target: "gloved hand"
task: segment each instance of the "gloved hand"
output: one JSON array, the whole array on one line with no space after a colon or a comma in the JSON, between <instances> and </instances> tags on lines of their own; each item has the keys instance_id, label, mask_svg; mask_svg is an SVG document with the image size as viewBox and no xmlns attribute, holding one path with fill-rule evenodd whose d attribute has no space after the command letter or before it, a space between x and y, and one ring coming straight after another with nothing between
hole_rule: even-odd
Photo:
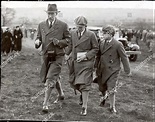
<instances>
[{"instance_id":1,"label":"gloved hand","mask_svg":"<svg viewBox=\"0 0 155 122\"><path fill-rule=\"evenodd\" d=\"M38 39L36 40L35 41L35 48L39 48L39 47L41 43L42 42Z\"/></svg>"},{"instance_id":2,"label":"gloved hand","mask_svg":"<svg viewBox=\"0 0 155 122\"><path fill-rule=\"evenodd\" d=\"M54 45L58 45L59 44L59 40L55 38L53 38L53 43Z\"/></svg>"}]
</instances>

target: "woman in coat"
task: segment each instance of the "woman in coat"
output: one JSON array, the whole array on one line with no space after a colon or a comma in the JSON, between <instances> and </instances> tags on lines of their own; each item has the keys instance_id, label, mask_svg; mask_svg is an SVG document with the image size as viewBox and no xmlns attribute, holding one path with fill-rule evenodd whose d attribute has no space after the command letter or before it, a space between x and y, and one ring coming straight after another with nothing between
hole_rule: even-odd
<instances>
[{"instance_id":1,"label":"woman in coat","mask_svg":"<svg viewBox=\"0 0 155 122\"><path fill-rule=\"evenodd\" d=\"M93 73L94 63L95 57L98 51L98 42L94 32L89 31L86 27L87 25L87 21L85 17L81 16L79 16L79 17L75 19L75 22L77 29L74 29L71 33L71 43L68 48L68 52L67 50L66 55L67 53L66 58L70 54L71 57L69 66L70 74L70 83L73 88L81 93L81 97L80 95L81 100L80 105L81 103L82 107L81 115L86 115L87 113L87 103L88 99L89 91L91 87L91 84L93 80Z\"/></svg>"}]
</instances>

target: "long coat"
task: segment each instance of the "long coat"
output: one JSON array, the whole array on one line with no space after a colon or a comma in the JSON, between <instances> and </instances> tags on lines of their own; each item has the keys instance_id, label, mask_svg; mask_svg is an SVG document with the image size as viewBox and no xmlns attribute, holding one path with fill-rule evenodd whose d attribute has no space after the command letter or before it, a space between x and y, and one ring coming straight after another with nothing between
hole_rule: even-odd
<instances>
[{"instance_id":1,"label":"long coat","mask_svg":"<svg viewBox=\"0 0 155 122\"><path fill-rule=\"evenodd\" d=\"M41 81L44 83L46 82L46 76L48 72L49 68L49 63L47 51L54 51L57 56L63 56L65 53L63 48L66 47L69 41L70 37L69 28L68 30L68 25L65 23L57 19L56 18L54 25L50 28L49 29L49 25L47 20L42 22L38 25L37 40L38 38L41 42L39 46L37 47L38 49L41 44L42 46L42 64L40 74ZM55 38L59 40L60 42L59 41L59 46L54 46L53 42L52 44L51 42L53 38ZM54 73L58 71L54 71L53 73Z\"/></svg>"},{"instance_id":2,"label":"long coat","mask_svg":"<svg viewBox=\"0 0 155 122\"><path fill-rule=\"evenodd\" d=\"M68 48L67 54L70 54L71 52L71 59L69 64L70 76L69 82L71 83L71 86L76 86L74 85L82 84L88 86L92 83L93 78L92 76L92 72L94 67L94 63L95 57L99 49L98 44L97 38L96 37L94 33L86 29L84 33L80 39L78 37L77 30L73 30L71 33L71 43ZM78 52L86 52L86 54L87 60L86 60L79 62L76 61Z\"/></svg>"},{"instance_id":3,"label":"long coat","mask_svg":"<svg viewBox=\"0 0 155 122\"><path fill-rule=\"evenodd\" d=\"M22 42L23 34L21 30L20 29L18 30L14 30L13 34L14 42L14 50L17 51L21 51L22 46Z\"/></svg>"},{"instance_id":4,"label":"long coat","mask_svg":"<svg viewBox=\"0 0 155 122\"><path fill-rule=\"evenodd\" d=\"M11 33L12 32L6 31L2 34L2 52L6 52L7 54L11 51L12 45L13 37Z\"/></svg>"},{"instance_id":5,"label":"long coat","mask_svg":"<svg viewBox=\"0 0 155 122\"><path fill-rule=\"evenodd\" d=\"M97 70L97 74L99 78L98 80L99 86L100 88L100 85L104 85L109 79L111 80L115 80L113 79L110 78L115 78L117 77L119 72L121 68L121 62L122 62L124 69L125 72L127 73L131 72L130 71L129 61L128 58L126 54L122 43L114 39L112 39L107 46L105 43L105 41L100 41L99 52L97 58L98 56ZM117 81L113 81L115 82ZM114 75L116 76L113 76Z\"/></svg>"}]
</instances>

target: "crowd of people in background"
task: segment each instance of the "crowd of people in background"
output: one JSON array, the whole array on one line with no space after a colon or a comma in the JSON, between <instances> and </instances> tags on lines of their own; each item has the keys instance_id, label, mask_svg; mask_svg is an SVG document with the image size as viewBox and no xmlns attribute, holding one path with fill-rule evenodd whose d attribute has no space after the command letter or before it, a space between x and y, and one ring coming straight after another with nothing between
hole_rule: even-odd
<instances>
[{"instance_id":1,"label":"crowd of people in background","mask_svg":"<svg viewBox=\"0 0 155 122\"><path fill-rule=\"evenodd\" d=\"M22 38L28 38L28 35L31 40L33 40L35 38L35 34L37 30L34 28L26 29L26 27L23 31L20 27L21 26L16 26L15 29L8 28L4 29L1 28L1 49L2 55L8 55L10 52L15 51L21 51L22 47ZM117 37L126 38L130 43L134 36L135 38L135 42L138 46L139 45L139 41L143 41L146 45L148 48L148 52L152 52L154 44L154 42L153 38L155 38L155 34L152 30L146 29L142 30L138 29L137 30L129 29L122 29L122 28L118 30L119 36ZM116 32L117 34L117 31Z\"/></svg>"},{"instance_id":2,"label":"crowd of people in background","mask_svg":"<svg viewBox=\"0 0 155 122\"><path fill-rule=\"evenodd\" d=\"M153 30L146 29L142 30L138 29L137 30L129 29L119 29L121 30L119 34L121 36L119 37L126 38L130 43L132 40L134 36L135 38L135 42L138 46L139 45L139 41L143 41L145 43L148 48L148 52L152 52L153 51L154 41L153 39L155 38L155 32L151 31Z\"/></svg>"},{"instance_id":3,"label":"crowd of people in background","mask_svg":"<svg viewBox=\"0 0 155 122\"><path fill-rule=\"evenodd\" d=\"M23 34L19 26L16 26L14 30L12 32L11 29L7 27L8 28L4 29L4 33L2 27L1 29L1 49L2 55L7 56L8 56L9 53L14 51L19 52L21 51L22 47L22 42Z\"/></svg>"},{"instance_id":4,"label":"crowd of people in background","mask_svg":"<svg viewBox=\"0 0 155 122\"><path fill-rule=\"evenodd\" d=\"M24 29L19 26L14 27L13 29L8 27L2 27L1 30L1 55L3 56L7 56L13 52L20 52L22 49L22 42L23 38L28 38L28 35L30 39L33 40L35 36L36 29L34 28L26 29L26 28Z\"/></svg>"}]
</instances>

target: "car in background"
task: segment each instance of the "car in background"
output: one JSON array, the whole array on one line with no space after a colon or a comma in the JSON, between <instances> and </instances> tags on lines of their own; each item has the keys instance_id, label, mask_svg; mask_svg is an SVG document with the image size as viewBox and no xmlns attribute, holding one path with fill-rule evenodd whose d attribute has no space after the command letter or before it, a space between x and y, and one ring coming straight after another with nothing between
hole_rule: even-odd
<instances>
[{"instance_id":1,"label":"car in background","mask_svg":"<svg viewBox=\"0 0 155 122\"><path fill-rule=\"evenodd\" d=\"M139 54L141 54L140 48L139 45L135 44L130 43L132 42L127 42L129 41L125 38L118 38L117 41L120 41L123 45L127 55L128 55L130 61L136 62L134 61L136 61Z\"/></svg>"},{"instance_id":2,"label":"car in background","mask_svg":"<svg viewBox=\"0 0 155 122\"><path fill-rule=\"evenodd\" d=\"M102 27L91 26L87 26L87 30L88 28L89 30L94 32L98 40L99 41L102 35L101 34ZM77 28L74 26L70 26L69 29L71 31Z\"/></svg>"},{"instance_id":3,"label":"car in background","mask_svg":"<svg viewBox=\"0 0 155 122\"><path fill-rule=\"evenodd\" d=\"M102 35L101 36L102 27L91 26L87 26L87 27L89 30L94 32L98 40L99 41Z\"/></svg>"}]
</instances>

